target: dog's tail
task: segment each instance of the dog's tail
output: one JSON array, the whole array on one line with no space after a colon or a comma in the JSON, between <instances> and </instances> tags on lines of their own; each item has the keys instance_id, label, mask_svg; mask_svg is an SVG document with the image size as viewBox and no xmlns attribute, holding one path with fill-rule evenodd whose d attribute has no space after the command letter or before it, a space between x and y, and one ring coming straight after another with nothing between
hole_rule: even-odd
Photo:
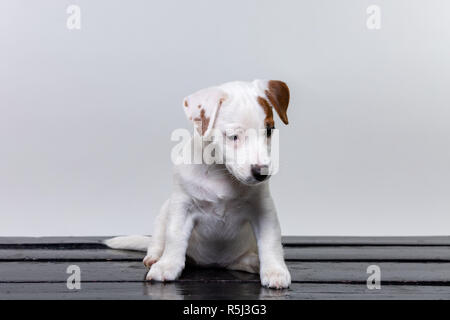
<instances>
[{"instance_id":1,"label":"dog's tail","mask_svg":"<svg viewBox=\"0 0 450 320\"><path fill-rule=\"evenodd\" d=\"M151 238L146 236L133 235L131 236L121 236L105 240L103 243L109 247L114 249L118 249L138 251L146 251L150 243Z\"/></svg>"}]
</instances>

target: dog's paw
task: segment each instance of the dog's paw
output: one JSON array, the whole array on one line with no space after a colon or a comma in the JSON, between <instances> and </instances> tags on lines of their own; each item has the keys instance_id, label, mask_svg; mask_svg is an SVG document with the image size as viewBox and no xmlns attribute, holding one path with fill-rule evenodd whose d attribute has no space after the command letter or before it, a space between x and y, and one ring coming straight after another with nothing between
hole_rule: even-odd
<instances>
[{"instance_id":1,"label":"dog's paw","mask_svg":"<svg viewBox=\"0 0 450 320\"><path fill-rule=\"evenodd\" d=\"M184 264L180 263L173 263L175 262L170 263L166 261L162 261L160 260L152 265L146 277L146 280L163 281L161 282L168 281L172 281L178 278L181 274L184 268Z\"/></svg>"},{"instance_id":2,"label":"dog's paw","mask_svg":"<svg viewBox=\"0 0 450 320\"><path fill-rule=\"evenodd\" d=\"M147 254L143 260L143 264L148 268L149 268L160 259L156 256L152 254Z\"/></svg>"},{"instance_id":3,"label":"dog's paw","mask_svg":"<svg viewBox=\"0 0 450 320\"><path fill-rule=\"evenodd\" d=\"M262 269L260 274L261 280L261 284L266 287L270 288L279 289L288 288L291 283L291 277L287 267L283 266L279 266L275 267L270 267Z\"/></svg>"}]
</instances>

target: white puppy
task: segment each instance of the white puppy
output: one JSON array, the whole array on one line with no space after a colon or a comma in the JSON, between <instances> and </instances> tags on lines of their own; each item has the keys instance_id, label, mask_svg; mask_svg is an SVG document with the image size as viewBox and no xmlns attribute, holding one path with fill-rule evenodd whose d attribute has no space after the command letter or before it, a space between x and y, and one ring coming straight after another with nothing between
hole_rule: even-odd
<instances>
[{"instance_id":1,"label":"white puppy","mask_svg":"<svg viewBox=\"0 0 450 320\"><path fill-rule=\"evenodd\" d=\"M289 90L285 82L256 80L252 82L232 82L199 91L183 99L183 108L188 118L193 121L197 132L184 149L197 152L199 148L213 150L213 155L224 163L180 164L175 165L173 194L164 204L156 221L156 226L152 237L131 236L114 238L106 241L107 246L120 249L142 250L148 246L144 263L149 269L147 280L168 281L177 280L185 266L186 255L198 265L212 265L260 274L262 285L272 288L288 288L292 279L283 258L280 228L274 204L269 190L268 179L275 168L270 156L270 137L274 127L273 108L286 125L289 99ZM249 143L244 132L249 129L253 129L264 139L254 139ZM235 162L236 158L245 160Z\"/></svg>"}]
</instances>

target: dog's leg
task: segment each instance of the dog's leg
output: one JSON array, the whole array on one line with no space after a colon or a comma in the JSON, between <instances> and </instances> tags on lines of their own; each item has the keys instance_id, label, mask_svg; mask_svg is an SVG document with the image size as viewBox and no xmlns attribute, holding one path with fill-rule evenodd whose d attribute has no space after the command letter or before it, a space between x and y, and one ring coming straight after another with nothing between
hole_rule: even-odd
<instances>
[{"instance_id":1,"label":"dog's leg","mask_svg":"<svg viewBox=\"0 0 450 320\"><path fill-rule=\"evenodd\" d=\"M247 252L231 265L227 266L227 269L234 270L243 271L251 273L259 273L259 261L258 254L255 252Z\"/></svg>"},{"instance_id":2,"label":"dog's leg","mask_svg":"<svg viewBox=\"0 0 450 320\"><path fill-rule=\"evenodd\" d=\"M253 212L252 223L257 241L260 265L260 275L262 285L267 287L280 289L289 287L291 281L291 277L284 260L281 239L281 231L274 204L269 194L258 201L255 207L257 212Z\"/></svg>"},{"instance_id":3,"label":"dog's leg","mask_svg":"<svg viewBox=\"0 0 450 320\"><path fill-rule=\"evenodd\" d=\"M163 253L160 259L151 266L146 278L147 280L166 281L171 281L178 278L185 266L186 252L191 232L194 224L193 221L193 217L189 214L185 200L176 198L172 198L168 207L169 212L168 213L165 235L165 245Z\"/></svg>"},{"instance_id":4,"label":"dog's leg","mask_svg":"<svg viewBox=\"0 0 450 320\"><path fill-rule=\"evenodd\" d=\"M154 232L152 236L151 241L147 250L147 254L143 260L144 265L148 268L153 264L157 262L161 256L164 250L165 244L165 234L166 230L167 220L169 210L169 200L167 200L161 208L160 212L156 218Z\"/></svg>"}]
</instances>

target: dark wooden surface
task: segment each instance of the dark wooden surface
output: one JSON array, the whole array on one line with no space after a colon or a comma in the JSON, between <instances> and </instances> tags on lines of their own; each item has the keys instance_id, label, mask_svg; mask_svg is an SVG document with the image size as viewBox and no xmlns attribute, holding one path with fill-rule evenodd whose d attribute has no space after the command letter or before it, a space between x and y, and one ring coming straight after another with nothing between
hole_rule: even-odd
<instances>
[{"instance_id":1,"label":"dark wooden surface","mask_svg":"<svg viewBox=\"0 0 450 320\"><path fill-rule=\"evenodd\" d=\"M292 286L286 290L274 290L262 288L259 283L259 276L243 272L187 267L178 281L166 284L144 282L146 270L142 263L143 253L108 249L102 243L103 237L72 238L68 237L21 238L0 238L0 299L450 299L450 237L400 237L378 238L354 237L287 237L283 239L286 260L292 276ZM69 290L66 285L68 275L65 271L70 264L81 267L81 290ZM381 290L371 290L367 289L367 267L374 264L381 268Z\"/></svg>"}]
</instances>

